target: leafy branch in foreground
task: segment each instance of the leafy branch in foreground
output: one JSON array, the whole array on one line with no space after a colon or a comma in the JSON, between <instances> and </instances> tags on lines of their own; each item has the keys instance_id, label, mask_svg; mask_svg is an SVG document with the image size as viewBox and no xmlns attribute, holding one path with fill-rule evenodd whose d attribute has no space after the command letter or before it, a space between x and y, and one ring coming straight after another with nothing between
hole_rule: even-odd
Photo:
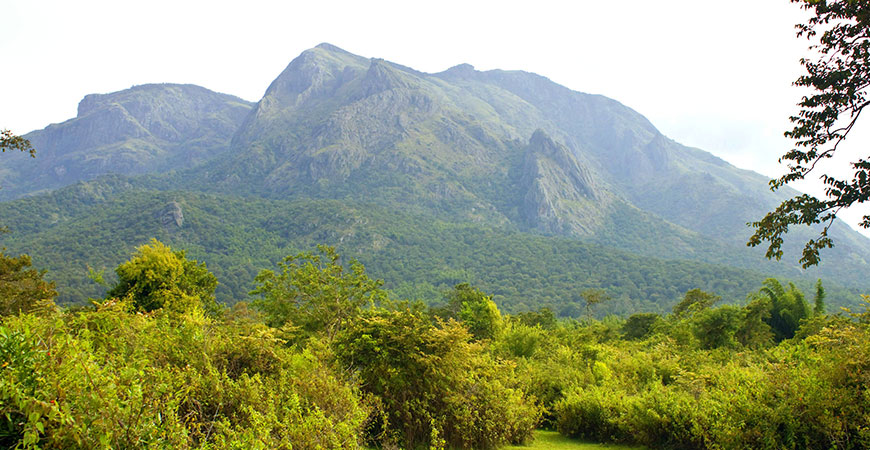
<instances>
[{"instance_id":1,"label":"leafy branch in foreground","mask_svg":"<svg viewBox=\"0 0 870 450\"><path fill-rule=\"evenodd\" d=\"M797 36L817 40L810 47L816 58L803 58L801 62L808 72L794 81L796 86L812 88L816 93L805 97L797 104L800 108L798 115L789 118L795 127L784 135L795 140L795 147L780 158L780 162L787 162L789 172L770 182L771 189L775 190L791 182L804 179L821 161L831 158L854 127L864 108L870 104L868 93L870 86L870 3L851 0L790 0L806 10L812 10L814 14L806 23L797 25ZM850 163L855 176L850 180L824 173L820 177L825 185L825 198L821 199L804 194L785 201L761 220L750 224L756 231L747 244L754 247L765 241L769 242L766 257L781 259L783 238L790 225L824 225L818 237L806 243L800 261L805 268L819 263L819 250L834 246L827 233L838 213L843 209L870 200L870 159L860 159ZM870 229L870 214L863 216L862 227Z\"/></svg>"},{"instance_id":2,"label":"leafy branch in foreground","mask_svg":"<svg viewBox=\"0 0 870 450\"><path fill-rule=\"evenodd\" d=\"M33 157L35 157L35 150L27 139L14 134L9 130L3 129L5 130L0 130L0 152L5 152L7 149L12 150L19 150L23 152L28 152Z\"/></svg>"},{"instance_id":3,"label":"leafy branch in foreground","mask_svg":"<svg viewBox=\"0 0 870 450\"><path fill-rule=\"evenodd\" d=\"M12 150L19 150L23 152L28 152L30 156L35 158L35 150L27 139L14 134L9 130L5 129L0 131L0 152L5 152L7 149ZM0 225L0 234L8 232L8 228Z\"/></svg>"}]
</instances>

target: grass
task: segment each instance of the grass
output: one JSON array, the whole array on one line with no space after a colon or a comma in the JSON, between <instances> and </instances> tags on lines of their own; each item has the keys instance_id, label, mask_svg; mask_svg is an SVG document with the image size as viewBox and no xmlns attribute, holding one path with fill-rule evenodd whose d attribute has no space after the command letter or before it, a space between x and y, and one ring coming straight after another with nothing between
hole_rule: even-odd
<instances>
[{"instance_id":1,"label":"grass","mask_svg":"<svg viewBox=\"0 0 870 450\"><path fill-rule=\"evenodd\" d=\"M644 447L639 447L611 444L606 444L586 442L568 438L561 435L557 432L553 431L536 430L534 433L534 440L529 446L511 446L503 447L504 450L512 449L519 450L547 449L558 450L599 450L603 449L620 450L639 450Z\"/></svg>"}]
</instances>

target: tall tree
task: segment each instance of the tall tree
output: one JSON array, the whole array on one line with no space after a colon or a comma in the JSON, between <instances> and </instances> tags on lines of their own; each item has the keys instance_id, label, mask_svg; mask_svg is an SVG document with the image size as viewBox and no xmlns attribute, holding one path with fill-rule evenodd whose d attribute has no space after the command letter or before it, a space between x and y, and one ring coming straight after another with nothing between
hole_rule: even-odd
<instances>
[{"instance_id":1,"label":"tall tree","mask_svg":"<svg viewBox=\"0 0 870 450\"><path fill-rule=\"evenodd\" d=\"M812 55L800 61L808 72L796 80L795 85L814 89L813 93L804 97L798 104L800 111L790 118L795 127L784 135L795 140L795 147L780 158L780 162L787 162L789 171L781 177L771 181L771 188L775 190L793 181L803 179L813 171L821 161L831 158L855 126L864 108L870 104L870 8L870 2L853 0L790 0L815 14L806 22L796 26L798 37L806 37L812 42L810 49ZM747 245L756 246L768 241L767 257L780 259L783 253L781 245L790 225L823 225L819 235L805 244L800 261L805 268L819 263L819 250L834 246L827 232L840 210L870 200L870 159L861 158L850 163L855 176L850 180L823 172L820 177L826 186L825 196L821 199L805 194L787 200L759 221L751 224L756 230ZM862 227L870 229L870 214L863 216Z\"/></svg>"},{"instance_id":2,"label":"tall tree","mask_svg":"<svg viewBox=\"0 0 870 450\"><path fill-rule=\"evenodd\" d=\"M822 280L818 278L816 285L816 290L814 300L814 309L813 311L814 315L825 315L825 299L826 293L824 288L822 284Z\"/></svg>"},{"instance_id":3,"label":"tall tree","mask_svg":"<svg viewBox=\"0 0 870 450\"><path fill-rule=\"evenodd\" d=\"M48 311L54 306L53 300L57 295L54 282L48 282L43 279L45 272L36 270L31 268L31 258L27 255L21 255L17 257L9 257L0 250L0 317L22 313L30 313Z\"/></svg>"},{"instance_id":4,"label":"tall tree","mask_svg":"<svg viewBox=\"0 0 870 450\"><path fill-rule=\"evenodd\" d=\"M384 448L396 448L398 443L403 448L494 449L509 443L520 443L528 438L540 418L540 410L535 401L520 390L511 387L515 374L510 365L494 357L481 342L475 342L466 327L453 320L432 322L430 318L419 312L400 307L392 311L377 309L365 311L339 331L332 343L337 360L350 371L354 372L362 390L378 398L385 416L385 423L393 435L380 436L388 441Z\"/></svg>"},{"instance_id":5,"label":"tall tree","mask_svg":"<svg viewBox=\"0 0 870 450\"><path fill-rule=\"evenodd\" d=\"M300 327L310 333L323 333L330 338L338 332L345 321L358 315L364 306L376 304L387 299L386 294L381 288L383 281L370 279L365 272L364 266L354 259L349 262L349 271L340 263L340 257L334 248L320 245L317 253L305 252L286 257L279 265L280 273L269 270L262 271L255 279L256 287L250 294L260 296L252 304L264 313L268 324L277 328L288 324Z\"/></svg>"},{"instance_id":6,"label":"tall tree","mask_svg":"<svg viewBox=\"0 0 870 450\"><path fill-rule=\"evenodd\" d=\"M770 315L764 320L772 329L776 341L793 338L800 325L801 320L811 316L811 310L803 294L793 283L789 283L787 290L777 279L769 278L763 282L763 286L756 295L756 298L760 297L769 299Z\"/></svg>"},{"instance_id":7,"label":"tall tree","mask_svg":"<svg viewBox=\"0 0 870 450\"><path fill-rule=\"evenodd\" d=\"M203 263L187 259L184 251L172 251L171 248L153 238L150 243L139 247L132 258L117 268L118 282L109 292L107 296L129 300L134 308L141 311L153 311L159 309L181 312L189 311L195 308L201 308L210 315L215 315L221 310L215 300L214 293L218 281Z\"/></svg>"},{"instance_id":8,"label":"tall tree","mask_svg":"<svg viewBox=\"0 0 870 450\"><path fill-rule=\"evenodd\" d=\"M488 295L467 283L462 283L456 285L447 295L447 306L435 309L434 313L444 319L456 319L461 321L469 330L475 339L493 339L502 331L503 327L502 317L496 305Z\"/></svg>"},{"instance_id":9,"label":"tall tree","mask_svg":"<svg viewBox=\"0 0 870 450\"><path fill-rule=\"evenodd\" d=\"M591 310L592 306L605 302L611 299L604 289L589 288L582 291L580 295L584 299L586 310L586 315L591 317Z\"/></svg>"},{"instance_id":10,"label":"tall tree","mask_svg":"<svg viewBox=\"0 0 870 450\"><path fill-rule=\"evenodd\" d=\"M722 298L719 296L696 288L686 292L682 300L673 307L673 314L678 317L691 316L709 308Z\"/></svg>"},{"instance_id":11,"label":"tall tree","mask_svg":"<svg viewBox=\"0 0 870 450\"><path fill-rule=\"evenodd\" d=\"M742 308L742 318L740 327L735 334L735 337L742 346L755 349L765 347L769 345L773 342L774 336L773 331L768 322L771 315L771 303L770 299L764 296L755 296L747 305Z\"/></svg>"}]
</instances>

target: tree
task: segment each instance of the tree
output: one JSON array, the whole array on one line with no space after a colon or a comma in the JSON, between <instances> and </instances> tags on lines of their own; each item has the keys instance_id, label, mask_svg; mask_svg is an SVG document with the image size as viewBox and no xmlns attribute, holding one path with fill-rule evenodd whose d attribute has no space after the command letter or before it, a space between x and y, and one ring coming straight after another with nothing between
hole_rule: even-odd
<instances>
[{"instance_id":1,"label":"tree","mask_svg":"<svg viewBox=\"0 0 870 450\"><path fill-rule=\"evenodd\" d=\"M185 312L197 308L201 308L210 315L217 315L221 307L215 302L214 292L217 285L217 278L208 271L204 263L186 259L184 250L172 252L171 248L153 238L149 244L140 246L132 258L117 268L118 282L108 293L109 297L130 300L133 307L137 310L147 312L162 309L177 312Z\"/></svg>"},{"instance_id":2,"label":"tree","mask_svg":"<svg viewBox=\"0 0 870 450\"><path fill-rule=\"evenodd\" d=\"M12 150L18 150L29 153L31 157L35 157L35 150L27 139L14 134L9 130L3 129L5 130L0 130L0 152L5 152L7 149Z\"/></svg>"},{"instance_id":3,"label":"tree","mask_svg":"<svg viewBox=\"0 0 870 450\"><path fill-rule=\"evenodd\" d=\"M814 298L814 305L813 314L817 316L824 315L825 313L825 301L826 293L824 288L822 284L822 280L818 278L816 285L816 292Z\"/></svg>"},{"instance_id":4,"label":"tree","mask_svg":"<svg viewBox=\"0 0 870 450\"><path fill-rule=\"evenodd\" d=\"M701 312L694 318L695 330L695 334L701 347L705 349L711 349L723 347L728 348L732 348L736 347L738 342L735 337L741 327L741 309L732 305L726 305L713 309L707 309Z\"/></svg>"},{"instance_id":5,"label":"tree","mask_svg":"<svg viewBox=\"0 0 870 450\"><path fill-rule=\"evenodd\" d=\"M543 329L548 330L555 328L557 324L557 320L555 315L551 309L547 307L542 307L537 311L527 311L518 313L514 316L519 322L531 327L538 326Z\"/></svg>"},{"instance_id":6,"label":"tree","mask_svg":"<svg viewBox=\"0 0 870 450\"><path fill-rule=\"evenodd\" d=\"M585 300L586 312L587 316L591 316L591 307L597 304L602 303L611 299L604 289L595 289L591 288L585 290L581 292L581 297Z\"/></svg>"},{"instance_id":7,"label":"tree","mask_svg":"<svg viewBox=\"0 0 870 450\"><path fill-rule=\"evenodd\" d=\"M520 443L530 436L540 417L540 409L530 397L511 387L516 376L511 365L494 357L481 342L474 342L466 328L454 320L433 322L421 312L400 308L390 311L376 308L363 313L339 331L332 343L337 360L355 375L364 391L378 398L385 416L382 420L394 435L379 436L407 448L493 449L508 443Z\"/></svg>"},{"instance_id":8,"label":"tree","mask_svg":"<svg viewBox=\"0 0 870 450\"><path fill-rule=\"evenodd\" d=\"M263 312L269 325L275 327L290 325L297 326L310 333L325 333L330 339L339 330L343 322L358 315L363 307L386 300L386 292L379 288L384 282L368 278L362 264L355 260L350 260L350 270L345 270L335 249L331 246L317 246L319 254L305 252L286 257L279 265L280 273L269 270L262 271L255 279L256 287L250 294L261 296L253 302L253 306Z\"/></svg>"},{"instance_id":9,"label":"tree","mask_svg":"<svg viewBox=\"0 0 870 450\"><path fill-rule=\"evenodd\" d=\"M763 286L754 298L765 297L769 300L770 316L764 319L773 332L777 342L794 337L796 332L800 326L801 320L811 317L811 310L803 294L793 283L789 283L788 289L784 288L778 280L769 277L763 282Z\"/></svg>"},{"instance_id":10,"label":"tree","mask_svg":"<svg viewBox=\"0 0 870 450\"><path fill-rule=\"evenodd\" d=\"M714 294L706 292L700 289L696 288L686 292L683 298L678 304L673 307L673 314L678 317L691 316L710 307L722 298Z\"/></svg>"},{"instance_id":11,"label":"tree","mask_svg":"<svg viewBox=\"0 0 870 450\"><path fill-rule=\"evenodd\" d=\"M36 270L31 268L31 258L27 255L21 255L17 257L8 257L0 250L0 317L24 313L41 312L49 310L54 306L53 300L57 295L54 282L48 282L43 279L45 272Z\"/></svg>"},{"instance_id":12,"label":"tree","mask_svg":"<svg viewBox=\"0 0 870 450\"><path fill-rule=\"evenodd\" d=\"M635 313L628 318L622 328L622 333L626 339L635 340L643 339L649 336L655 329L655 326L663 320L660 315L655 313Z\"/></svg>"},{"instance_id":13,"label":"tree","mask_svg":"<svg viewBox=\"0 0 870 450\"><path fill-rule=\"evenodd\" d=\"M813 41L809 49L815 54L800 61L808 72L796 80L795 86L812 88L814 93L803 98L798 104L800 112L789 118L795 127L784 135L795 140L795 147L780 158L780 162L788 162L788 173L770 182L771 189L775 190L793 181L803 179L812 172L821 161L831 158L854 127L864 108L870 104L870 2L855 0L790 0L815 14L806 23L797 25L797 35ZM780 259L783 253L781 245L790 225L823 225L818 237L806 242L800 261L805 268L819 263L819 250L834 246L827 232L839 212L844 208L870 200L870 162L869 158L849 163L854 171L853 180L841 179L829 174L821 174L821 178L826 186L823 200L805 193L785 201L759 221L751 224L756 230L748 243L749 247L769 242L766 257ZM863 216L862 227L870 229L870 214Z\"/></svg>"},{"instance_id":14,"label":"tree","mask_svg":"<svg viewBox=\"0 0 870 450\"><path fill-rule=\"evenodd\" d=\"M497 306L488 295L466 283L457 284L447 295L448 299L447 305L443 308L435 310L435 314L445 319L455 319L460 320L477 340L486 339L494 339L503 330L503 321Z\"/></svg>"},{"instance_id":15,"label":"tree","mask_svg":"<svg viewBox=\"0 0 870 450\"><path fill-rule=\"evenodd\" d=\"M742 315L740 328L736 332L735 336L739 343L745 347L755 349L766 347L772 343L774 337L773 332L770 326L767 322L771 315L771 302L769 298L762 296L757 296L750 300L748 304L742 308Z\"/></svg>"}]
</instances>

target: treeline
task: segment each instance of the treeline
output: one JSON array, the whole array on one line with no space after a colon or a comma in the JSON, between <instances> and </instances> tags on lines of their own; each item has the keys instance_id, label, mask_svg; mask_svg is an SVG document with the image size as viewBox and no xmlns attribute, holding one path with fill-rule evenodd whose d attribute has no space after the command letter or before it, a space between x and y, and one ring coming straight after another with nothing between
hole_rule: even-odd
<instances>
[{"instance_id":1,"label":"treeline","mask_svg":"<svg viewBox=\"0 0 870 450\"><path fill-rule=\"evenodd\" d=\"M637 313L625 319L610 316L600 321L588 317L611 300L604 290L581 291L585 319L560 321L548 307L504 316L491 296L464 282L453 286L435 306L396 300L354 260L343 262L332 247L288 257L254 277L254 300L225 308L215 301L216 277L202 264L154 240L115 270L118 279L107 287L107 295L88 306L61 310L53 302L56 287L30 266L29 257L0 257L0 446L24 448L412 448L488 449L529 440L535 427L554 428L568 436L645 445L655 448L868 448L870 440L865 421L870 411L870 311L827 315L825 287L819 282L809 296L793 285L766 279L742 306L719 305L720 297L700 289L688 289L669 314Z\"/></svg>"},{"instance_id":2,"label":"treeline","mask_svg":"<svg viewBox=\"0 0 870 450\"><path fill-rule=\"evenodd\" d=\"M437 302L444 291L459 283L469 282L492 295L504 312L516 312L548 306L560 317L580 317L586 311L580 292L590 288L605 289L613 300L592 311L599 318L615 313L666 312L689 289L698 288L720 294L728 303L739 303L767 277L759 272L687 261L659 259L565 238L535 235L478 224L444 222L372 205L356 205L334 200L285 201L241 198L184 192L125 191L121 179L114 183L86 183L47 195L42 201L30 198L0 205L0 215L13 232L2 236L3 244L12 251L32 253L35 265L49 270L49 278L58 282L59 304L80 304L89 297L102 297L106 291L87 279L88 267L106 270L107 279L113 276L111 269L125 260L133 249L155 237L207 263L221 281L215 293L219 301L230 304L247 298L253 279L261 270L272 267L286 255L314 248L318 243L332 243L344 256L358 258L373 276L387 281L383 287L397 297ZM853 305L858 294L828 282L829 302L833 305ZM183 226L164 225L157 219L169 203L176 202L183 211ZM812 289L811 281L799 280L800 289Z\"/></svg>"},{"instance_id":3,"label":"treeline","mask_svg":"<svg viewBox=\"0 0 870 450\"><path fill-rule=\"evenodd\" d=\"M486 339L456 320L467 315L464 306L445 310L441 319L420 306L393 301L357 262L343 267L332 248L284 259L276 271L263 271L256 279L258 301L223 310L213 299L217 280L202 264L154 240L116 269L118 280L105 297L89 307L60 311L51 301L54 286L28 266L28 259L3 257L1 284L4 319L0 328L0 446L7 448L250 448L273 449L358 448L362 445L411 448L491 448L527 440L539 421L542 407L517 384L513 364L492 354ZM494 303L478 291L467 289L461 295L471 296L498 317Z\"/></svg>"}]
</instances>

